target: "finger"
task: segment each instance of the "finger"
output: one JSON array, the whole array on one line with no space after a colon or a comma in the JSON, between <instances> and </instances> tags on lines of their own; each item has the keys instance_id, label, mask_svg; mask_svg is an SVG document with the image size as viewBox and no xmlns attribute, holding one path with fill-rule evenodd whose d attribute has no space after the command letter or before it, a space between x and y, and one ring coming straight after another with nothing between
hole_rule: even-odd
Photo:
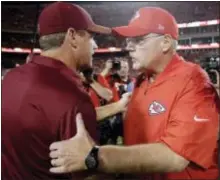
<instances>
[{"instance_id":1,"label":"finger","mask_svg":"<svg viewBox=\"0 0 220 180\"><path fill-rule=\"evenodd\" d=\"M49 169L51 170L49 170L51 173L55 173L59 174L64 173L68 173L67 168L63 167L65 166L61 166L59 167L54 167Z\"/></svg>"},{"instance_id":2,"label":"finger","mask_svg":"<svg viewBox=\"0 0 220 180\"><path fill-rule=\"evenodd\" d=\"M52 158L56 158L60 157L60 155L59 151L55 150L56 151L51 151L49 155L51 159Z\"/></svg>"},{"instance_id":3,"label":"finger","mask_svg":"<svg viewBox=\"0 0 220 180\"><path fill-rule=\"evenodd\" d=\"M60 148L61 146L62 148L62 143L60 142L54 142L56 143L52 143L49 148L51 150L56 150Z\"/></svg>"},{"instance_id":4,"label":"finger","mask_svg":"<svg viewBox=\"0 0 220 180\"><path fill-rule=\"evenodd\" d=\"M82 135L86 134L86 131L84 123L82 118L81 113L78 113L76 116L76 120L77 134Z\"/></svg>"},{"instance_id":5,"label":"finger","mask_svg":"<svg viewBox=\"0 0 220 180\"><path fill-rule=\"evenodd\" d=\"M54 166L62 166L66 163L65 162L63 158L59 158L57 159L52 159L51 161L51 165Z\"/></svg>"}]
</instances>

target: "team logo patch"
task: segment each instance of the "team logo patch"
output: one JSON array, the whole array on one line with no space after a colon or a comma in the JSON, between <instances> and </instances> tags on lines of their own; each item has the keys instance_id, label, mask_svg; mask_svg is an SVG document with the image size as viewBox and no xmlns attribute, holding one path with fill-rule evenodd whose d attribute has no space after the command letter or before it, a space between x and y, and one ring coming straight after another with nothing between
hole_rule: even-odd
<instances>
[{"instance_id":1,"label":"team logo patch","mask_svg":"<svg viewBox=\"0 0 220 180\"><path fill-rule=\"evenodd\" d=\"M154 101L150 104L149 109L149 114L151 115L155 115L160 114L166 111L165 107L161 104L158 102Z\"/></svg>"}]
</instances>

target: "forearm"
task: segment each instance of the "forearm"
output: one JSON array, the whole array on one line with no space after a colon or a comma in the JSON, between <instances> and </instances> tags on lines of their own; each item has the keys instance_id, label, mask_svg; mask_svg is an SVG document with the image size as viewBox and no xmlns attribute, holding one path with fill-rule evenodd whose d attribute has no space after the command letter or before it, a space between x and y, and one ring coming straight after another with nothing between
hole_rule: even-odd
<instances>
[{"instance_id":1,"label":"forearm","mask_svg":"<svg viewBox=\"0 0 220 180\"><path fill-rule=\"evenodd\" d=\"M107 117L112 116L118 113L122 112L122 109L120 105L120 102L114 102L116 103L111 103L111 104L99 107L96 107L97 121L99 121L105 119Z\"/></svg>"},{"instance_id":2,"label":"forearm","mask_svg":"<svg viewBox=\"0 0 220 180\"><path fill-rule=\"evenodd\" d=\"M139 145L126 147L112 146L104 146L100 147L99 158L100 163L99 168L100 171L110 173L129 173L133 174L137 173L160 172L173 172L178 171L177 164L175 158L173 158L173 153L169 148L162 144L158 143L158 144Z\"/></svg>"},{"instance_id":3,"label":"forearm","mask_svg":"<svg viewBox=\"0 0 220 180\"><path fill-rule=\"evenodd\" d=\"M104 69L100 74L104 77L108 75L110 70L111 69Z\"/></svg>"},{"instance_id":4,"label":"forearm","mask_svg":"<svg viewBox=\"0 0 220 180\"><path fill-rule=\"evenodd\" d=\"M112 99L112 94L111 90L108 89L104 87L95 81L92 81L94 82L90 84L90 85L96 92L99 96L108 101Z\"/></svg>"}]
</instances>

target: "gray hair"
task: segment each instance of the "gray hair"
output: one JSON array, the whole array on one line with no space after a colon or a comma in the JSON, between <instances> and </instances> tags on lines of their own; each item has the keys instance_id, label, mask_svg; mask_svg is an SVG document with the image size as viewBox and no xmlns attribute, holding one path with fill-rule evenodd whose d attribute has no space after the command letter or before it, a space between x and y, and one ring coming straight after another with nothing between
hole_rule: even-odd
<instances>
[{"instance_id":1,"label":"gray hair","mask_svg":"<svg viewBox=\"0 0 220 180\"><path fill-rule=\"evenodd\" d=\"M178 45L178 41L174 39L172 39L172 46L175 51L177 50Z\"/></svg>"},{"instance_id":2,"label":"gray hair","mask_svg":"<svg viewBox=\"0 0 220 180\"><path fill-rule=\"evenodd\" d=\"M178 41L172 38L172 47L174 51L176 51L178 46ZM155 36L156 35L161 36L165 36L163 35L154 33L150 33L150 35ZM149 34L148 35L149 37Z\"/></svg>"},{"instance_id":3,"label":"gray hair","mask_svg":"<svg viewBox=\"0 0 220 180\"><path fill-rule=\"evenodd\" d=\"M60 47L62 45L65 38L66 33L57 33L53 34L47 35L40 37L39 42L40 48L44 51Z\"/></svg>"}]
</instances>

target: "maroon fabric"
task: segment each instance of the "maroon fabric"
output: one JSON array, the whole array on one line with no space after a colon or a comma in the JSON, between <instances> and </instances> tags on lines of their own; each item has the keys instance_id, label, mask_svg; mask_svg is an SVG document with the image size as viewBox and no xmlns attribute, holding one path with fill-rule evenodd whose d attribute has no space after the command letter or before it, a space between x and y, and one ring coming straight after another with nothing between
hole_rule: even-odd
<instances>
[{"instance_id":1,"label":"maroon fabric","mask_svg":"<svg viewBox=\"0 0 220 180\"><path fill-rule=\"evenodd\" d=\"M38 29L39 33L41 36L55 33L64 32L65 32L71 27L77 30L84 30L93 25L94 23L91 17L84 9L77 5L72 4L63 2L57 2L47 6L41 13L39 17L38 24Z\"/></svg>"},{"instance_id":2,"label":"maroon fabric","mask_svg":"<svg viewBox=\"0 0 220 180\"><path fill-rule=\"evenodd\" d=\"M85 125L92 138L98 141L98 136L96 130L96 114L89 96L82 90L82 86L77 75L61 62L42 56L34 56L31 62L10 71L4 78L2 86L2 175L3 179L8 180L57 179L78 179L82 174L55 175L49 172L50 165L49 150L49 146L52 142L67 139L75 135L76 131L75 116L79 110L82 114Z\"/></svg>"}]
</instances>

